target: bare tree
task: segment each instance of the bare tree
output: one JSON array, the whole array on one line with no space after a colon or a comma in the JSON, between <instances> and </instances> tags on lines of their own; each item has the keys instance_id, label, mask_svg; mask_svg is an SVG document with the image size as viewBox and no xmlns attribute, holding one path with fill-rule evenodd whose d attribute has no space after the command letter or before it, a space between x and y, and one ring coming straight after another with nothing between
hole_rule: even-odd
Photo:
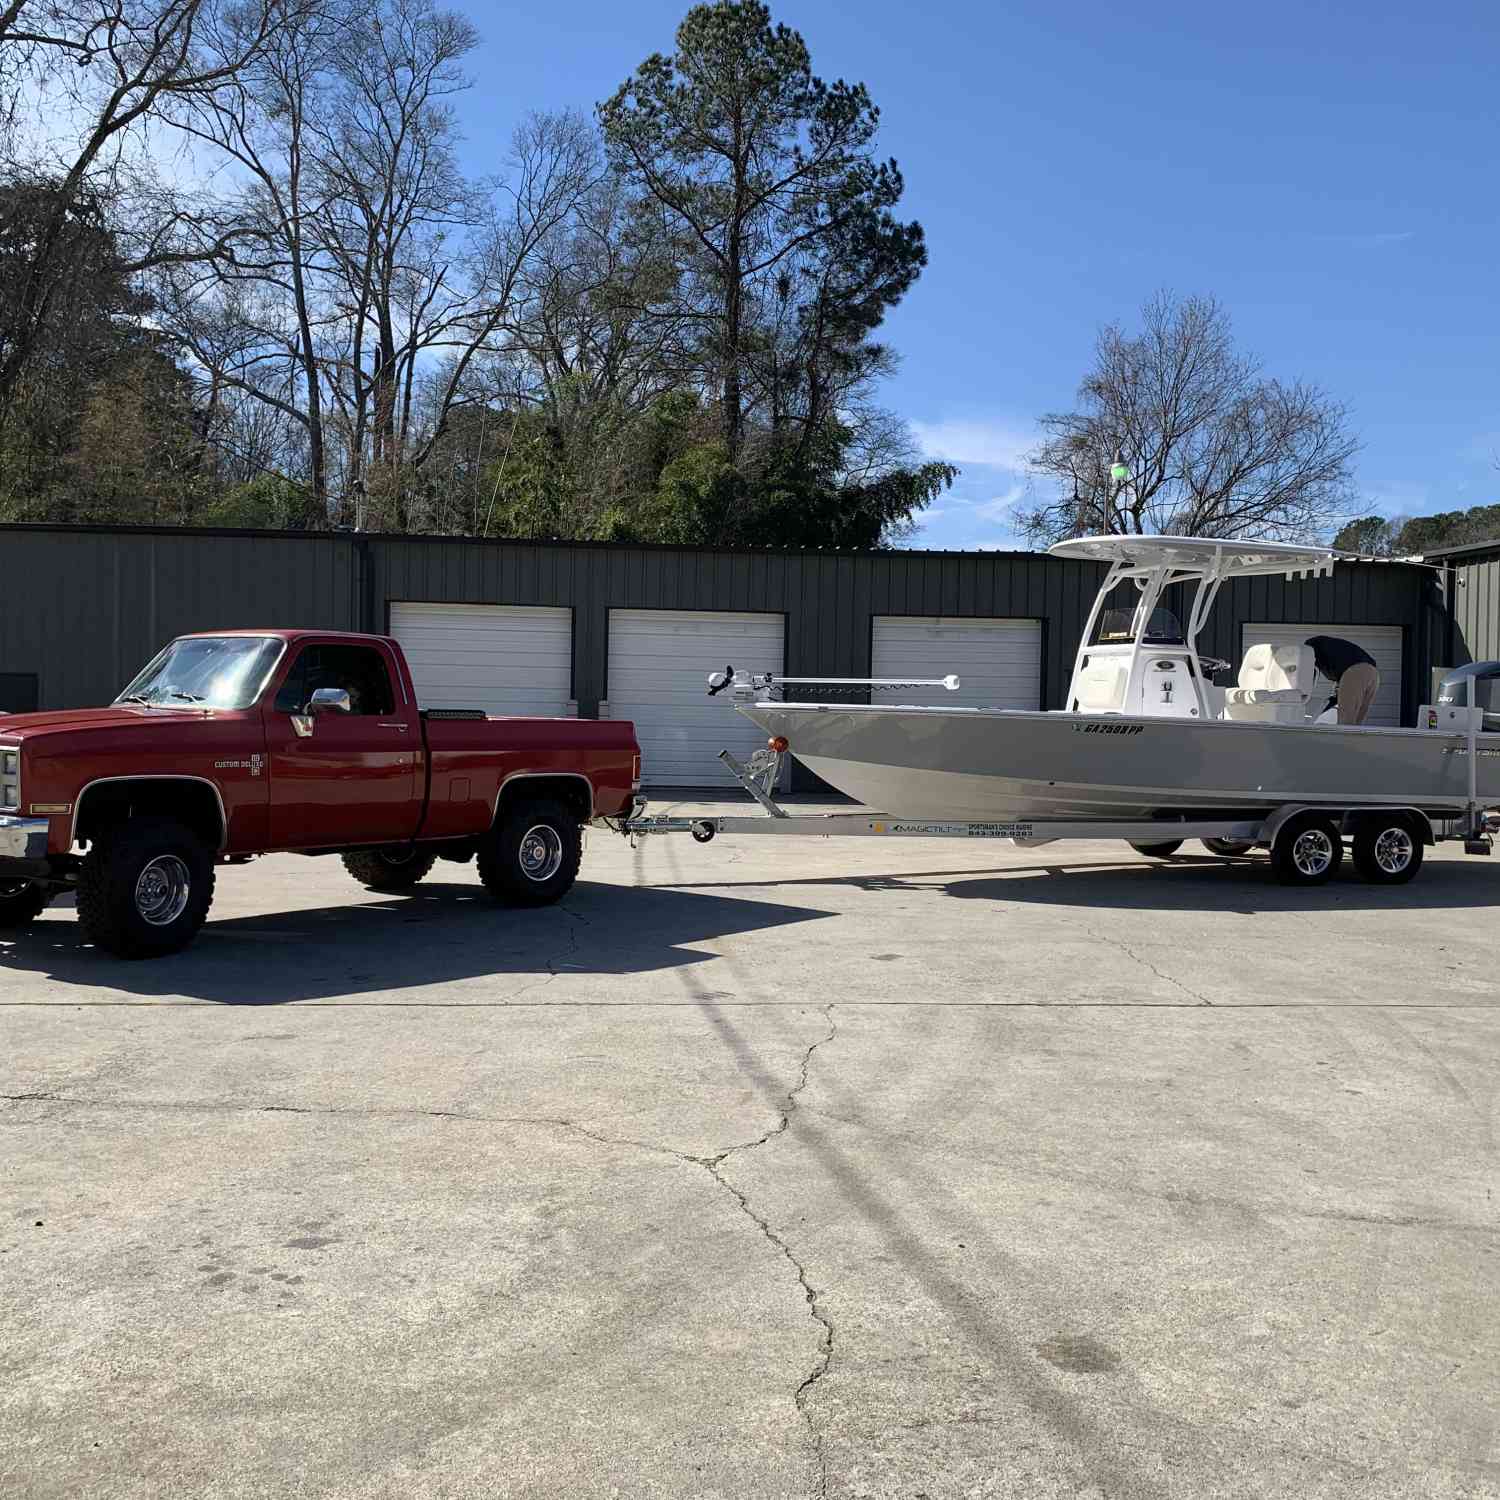
<instances>
[{"instance_id":1,"label":"bare tree","mask_svg":"<svg viewBox=\"0 0 1500 1500\"><path fill-rule=\"evenodd\" d=\"M323 159L328 121L334 117L334 71L350 39L371 16L360 0L307 11L272 39L250 63L210 93L173 100L172 122L229 163L242 188L219 219L220 237L236 244L236 252L207 262L169 266L157 282L165 316L193 359L208 372L214 389L232 389L266 405L304 430L309 482L305 525L327 526L330 511L325 409L327 398L317 290L319 274L328 268L313 221L326 204Z\"/></svg>"},{"instance_id":2,"label":"bare tree","mask_svg":"<svg viewBox=\"0 0 1500 1500\"><path fill-rule=\"evenodd\" d=\"M127 144L172 100L207 96L236 77L319 0L0 0L0 79L29 71L39 87L52 86L83 123L75 139L55 143L49 169L55 207L49 219L35 228L14 301L21 311L0 354L0 426L4 421L24 369L38 347L52 302L63 284L57 264L67 257L70 228L82 206L97 202L107 187L118 193ZM190 205L170 202L157 190L154 208L133 238L122 233L121 275L169 263L225 255L231 241L205 233L205 218Z\"/></svg>"},{"instance_id":3,"label":"bare tree","mask_svg":"<svg viewBox=\"0 0 1500 1500\"><path fill-rule=\"evenodd\" d=\"M1096 363L1079 388L1080 410L1042 417L1047 439L1031 458L1032 469L1056 483L1055 497L1018 516L1024 532L1037 545L1088 533L1142 533L1305 540L1325 533L1347 513L1357 441L1347 432L1347 410L1315 385L1267 378L1255 360L1235 351L1228 314L1215 299L1203 297L1175 298L1163 291L1144 304L1141 331L1132 335L1113 325L1102 330L1096 344ZM1118 459L1127 471L1122 479L1112 472Z\"/></svg>"}]
</instances>

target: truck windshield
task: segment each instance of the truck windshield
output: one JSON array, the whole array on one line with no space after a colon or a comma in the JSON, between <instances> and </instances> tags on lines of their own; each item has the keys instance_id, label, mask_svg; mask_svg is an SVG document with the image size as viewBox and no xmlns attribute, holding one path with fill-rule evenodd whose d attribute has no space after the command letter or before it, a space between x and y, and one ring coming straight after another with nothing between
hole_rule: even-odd
<instances>
[{"instance_id":1,"label":"truck windshield","mask_svg":"<svg viewBox=\"0 0 1500 1500\"><path fill-rule=\"evenodd\" d=\"M199 705L224 709L243 709L253 704L284 647L277 637L184 637L171 643L119 694L116 703L137 702L155 706Z\"/></svg>"}]
</instances>

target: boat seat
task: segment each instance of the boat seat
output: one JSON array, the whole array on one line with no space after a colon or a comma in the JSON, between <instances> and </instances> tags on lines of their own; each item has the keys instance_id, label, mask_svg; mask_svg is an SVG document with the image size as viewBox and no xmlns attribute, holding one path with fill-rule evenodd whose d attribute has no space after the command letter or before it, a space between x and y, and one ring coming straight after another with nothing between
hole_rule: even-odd
<instances>
[{"instance_id":1,"label":"boat seat","mask_svg":"<svg viewBox=\"0 0 1500 1500\"><path fill-rule=\"evenodd\" d=\"M1276 647L1269 643L1258 643L1247 649L1239 674L1239 685L1226 690L1224 717L1232 721L1253 722L1305 723L1315 670L1312 651L1305 645Z\"/></svg>"},{"instance_id":2,"label":"boat seat","mask_svg":"<svg viewBox=\"0 0 1500 1500\"><path fill-rule=\"evenodd\" d=\"M1078 676L1076 696L1078 711L1093 713L1119 711L1123 708L1129 664L1119 658L1095 658L1088 661Z\"/></svg>"}]
</instances>

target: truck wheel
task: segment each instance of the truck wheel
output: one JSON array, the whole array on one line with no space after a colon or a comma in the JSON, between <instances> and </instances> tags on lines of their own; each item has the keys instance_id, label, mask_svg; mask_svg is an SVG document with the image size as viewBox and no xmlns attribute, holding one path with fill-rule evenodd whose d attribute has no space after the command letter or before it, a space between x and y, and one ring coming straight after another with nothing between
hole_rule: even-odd
<instances>
[{"instance_id":1,"label":"truck wheel","mask_svg":"<svg viewBox=\"0 0 1500 1500\"><path fill-rule=\"evenodd\" d=\"M1153 858L1166 859L1172 857L1181 847L1183 839L1154 842L1137 842L1131 841L1130 846L1140 854Z\"/></svg>"},{"instance_id":2,"label":"truck wheel","mask_svg":"<svg viewBox=\"0 0 1500 1500\"><path fill-rule=\"evenodd\" d=\"M50 889L32 881L0 881L0 930L21 928L30 924L48 905L53 894Z\"/></svg>"},{"instance_id":3,"label":"truck wheel","mask_svg":"<svg viewBox=\"0 0 1500 1500\"><path fill-rule=\"evenodd\" d=\"M1297 886L1314 886L1326 883L1338 872L1343 856L1343 844L1338 827L1332 819L1315 813L1305 813L1289 819L1278 832L1271 849L1271 864L1277 878L1282 884Z\"/></svg>"},{"instance_id":4,"label":"truck wheel","mask_svg":"<svg viewBox=\"0 0 1500 1500\"><path fill-rule=\"evenodd\" d=\"M549 799L517 803L504 811L492 832L480 842L477 860L479 876L491 895L508 904L535 906L553 903L567 893L577 877L583 846L578 818L560 804Z\"/></svg>"},{"instance_id":5,"label":"truck wheel","mask_svg":"<svg viewBox=\"0 0 1500 1500\"><path fill-rule=\"evenodd\" d=\"M379 891L401 890L415 886L430 872L437 858L436 854L407 846L392 846L381 849L345 853L341 859L347 872L357 881L369 889Z\"/></svg>"},{"instance_id":6,"label":"truck wheel","mask_svg":"<svg viewBox=\"0 0 1500 1500\"><path fill-rule=\"evenodd\" d=\"M95 945L122 958L158 957L178 951L190 942L204 922L214 894L215 872L212 854L188 828L169 818L143 817L117 825L97 836L79 871L77 910L86 935Z\"/></svg>"},{"instance_id":7,"label":"truck wheel","mask_svg":"<svg viewBox=\"0 0 1500 1500\"><path fill-rule=\"evenodd\" d=\"M1403 818L1371 818L1361 821L1354 834L1352 852L1356 870L1365 881L1376 884L1395 885L1409 882L1421 870L1424 854L1424 843Z\"/></svg>"}]
</instances>

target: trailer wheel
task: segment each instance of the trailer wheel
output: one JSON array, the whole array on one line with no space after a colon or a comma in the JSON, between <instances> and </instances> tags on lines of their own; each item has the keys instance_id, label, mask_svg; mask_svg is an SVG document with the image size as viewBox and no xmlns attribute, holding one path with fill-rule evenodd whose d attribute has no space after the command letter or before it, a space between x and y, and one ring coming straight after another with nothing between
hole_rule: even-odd
<instances>
[{"instance_id":1,"label":"trailer wheel","mask_svg":"<svg viewBox=\"0 0 1500 1500\"><path fill-rule=\"evenodd\" d=\"M1210 853L1225 857L1239 857L1249 854L1255 847L1253 842L1219 838L1209 838L1201 841Z\"/></svg>"},{"instance_id":2,"label":"trailer wheel","mask_svg":"<svg viewBox=\"0 0 1500 1500\"><path fill-rule=\"evenodd\" d=\"M1398 885L1412 880L1423 865L1424 843L1406 819L1372 817L1361 821L1355 831L1352 850L1354 864L1361 878L1373 884Z\"/></svg>"},{"instance_id":3,"label":"trailer wheel","mask_svg":"<svg viewBox=\"0 0 1500 1500\"><path fill-rule=\"evenodd\" d=\"M407 889L419 883L432 870L437 854L409 846L393 845L384 848L347 853L342 856L343 867L357 881L369 889L377 891L389 891Z\"/></svg>"},{"instance_id":4,"label":"trailer wheel","mask_svg":"<svg viewBox=\"0 0 1500 1500\"><path fill-rule=\"evenodd\" d=\"M37 918L50 902L53 891L39 883L28 881L0 881L0 930L23 928Z\"/></svg>"},{"instance_id":5,"label":"trailer wheel","mask_svg":"<svg viewBox=\"0 0 1500 1500\"><path fill-rule=\"evenodd\" d=\"M1162 859L1170 858L1182 847L1183 839L1152 842L1130 842L1130 846L1139 853L1148 857Z\"/></svg>"},{"instance_id":6,"label":"trailer wheel","mask_svg":"<svg viewBox=\"0 0 1500 1500\"><path fill-rule=\"evenodd\" d=\"M1332 819L1316 813L1306 813L1289 819L1279 830L1271 849L1272 867L1280 883L1293 886L1314 886L1326 883L1338 872L1343 856L1343 845L1338 827Z\"/></svg>"},{"instance_id":7,"label":"trailer wheel","mask_svg":"<svg viewBox=\"0 0 1500 1500\"><path fill-rule=\"evenodd\" d=\"M476 864L482 882L491 894L509 905L538 906L557 902L574 884L581 860L582 840L578 817L556 801L539 799L517 802L504 809L493 831L480 842Z\"/></svg>"}]
</instances>

